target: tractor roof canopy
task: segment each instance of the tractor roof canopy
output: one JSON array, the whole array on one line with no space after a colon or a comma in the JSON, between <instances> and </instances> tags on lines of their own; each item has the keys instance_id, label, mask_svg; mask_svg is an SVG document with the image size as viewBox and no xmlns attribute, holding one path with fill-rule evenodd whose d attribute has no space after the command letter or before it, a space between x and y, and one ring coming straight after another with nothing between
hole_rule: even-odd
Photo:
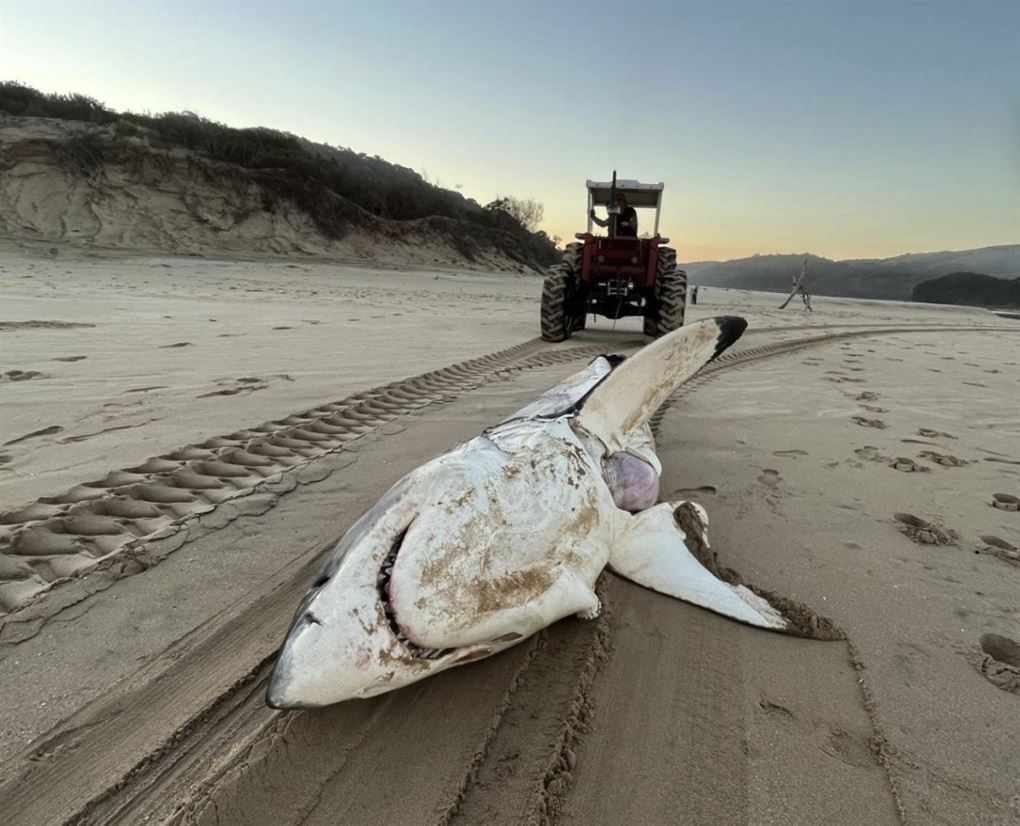
<instances>
[{"instance_id":1,"label":"tractor roof canopy","mask_svg":"<svg viewBox=\"0 0 1020 826\"><path fill-rule=\"evenodd\" d=\"M623 194L626 198L628 206L638 208L656 208L660 207L664 184L660 182L655 184L641 183L635 180L617 178L616 187L617 194ZM589 191L590 203L594 205L606 205L610 198L612 183L587 180L587 187Z\"/></svg>"}]
</instances>

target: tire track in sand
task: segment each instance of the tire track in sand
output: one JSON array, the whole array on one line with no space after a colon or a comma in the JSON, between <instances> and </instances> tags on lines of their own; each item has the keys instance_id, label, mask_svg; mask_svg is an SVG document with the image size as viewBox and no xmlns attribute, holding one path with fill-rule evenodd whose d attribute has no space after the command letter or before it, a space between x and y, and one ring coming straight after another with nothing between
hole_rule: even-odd
<instances>
[{"instance_id":1,"label":"tire track in sand","mask_svg":"<svg viewBox=\"0 0 1020 826\"><path fill-rule=\"evenodd\" d=\"M0 617L31 603L60 584L92 570L149 541L175 533L187 521L325 455L337 451L404 414L447 401L490 382L506 380L516 372L568 362L603 351L601 345L552 349L537 338L498 352L372 389L310 410L185 447L75 487L56 496L46 497L20 509L0 514ZM118 575L129 575L145 569L138 561L120 560Z\"/></svg>"}]
</instances>

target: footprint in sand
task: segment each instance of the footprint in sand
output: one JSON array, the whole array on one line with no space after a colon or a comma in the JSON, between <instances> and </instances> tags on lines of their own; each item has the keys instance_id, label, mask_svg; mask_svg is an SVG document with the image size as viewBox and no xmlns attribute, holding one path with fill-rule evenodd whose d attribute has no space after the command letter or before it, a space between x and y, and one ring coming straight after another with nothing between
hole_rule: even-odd
<instances>
[{"instance_id":1,"label":"footprint in sand","mask_svg":"<svg viewBox=\"0 0 1020 826\"><path fill-rule=\"evenodd\" d=\"M922 458L926 458L940 465L947 467L961 467L969 464L968 461L949 454L942 454L932 451L923 451L919 454Z\"/></svg>"},{"instance_id":2,"label":"footprint in sand","mask_svg":"<svg viewBox=\"0 0 1020 826\"><path fill-rule=\"evenodd\" d=\"M759 701L759 706L763 714L769 717L785 720L790 720L794 719L794 714L786 707L778 703L772 701L763 695Z\"/></svg>"},{"instance_id":3,"label":"footprint in sand","mask_svg":"<svg viewBox=\"0 0 1020 826\"><path fill-rule=\"evenodd\" d=\"M944 545L955 544L959 538L958 533L944 526L937 517L930 522L908 513L894 513L893 517L899 524L898 529L916 543L930 545Z\"/></svg>"},{"instance_id":4,"label":"footprint in sand","mask_svg":"<svg viewBox=\"0 0 1020 826\"><path fill-rule=\"evenodd\" d=\"M196 398L203 398L234 395L242 393L251 393L260 390L265 389L269 386L263 379L256 377L242 377L234 379L219 379L217 382L221 389L198 395Z\"/></svg>"},{"instance_id":5,"label":"footprint in sand","mask_svg":"<svg viewBox=\"0 0 1020 826\"><path fill-rule=\"evenodd\" d=\"M276 326L272 328L274 331L285 330L289 330L293 329L292 327L288 326Z\"/></svg>"},{"instance_id":6,"label":"footprint in sand","mask_svg":"<svg viewBox=\"0 0 1020 826\"><path fill-rule=\"evenodd\" d=\"M682 488L672 491L669 496L669 500L674 500L678 498L693 497L697 497L703 495L716 494L717 488L712 485L703 485L703 486L692 488Z\"/></svg>"},{"instance_id":7,"label":"footprint in sand","mask_svg":"<svg viewBox=\"0 0 1020 826\"><path fill-rule=\"evenodd\" d=\"M23 381L43 377L43 373L36 371L24 371L15 369L0 375L0 380L16 381Z\"/></svg>"},{"instance_id":8,"label":"footprint in sand","mask_svg":"<svg viewBox=\"0 0 1020 826\"><path fill-rule=\"evenodd\" d=\"M855 455L864 460L890 465L895 461L892 457L886 456L878 452L878 448L874 446L866 445L854 451Z\"/></svg>"},{"instance_id":9,"label":"footprint in sand","mask_svg":"<svg viewBox=\"0 0 1020 826\"><path fill-rule=\"evenodd\" d=\"M773 488L777 487L781 479L779 472L773 469L765 468L762 472L758 479L759 482L769 487Z\"/></svg>"},{"instance_id":10,"label":"footprint in sand","mask_svg":"<svg viewBox=\"0 0 1020 826\"><path fill-rule=\"evenodd\" d=\"M53 425L29 433L4 443L4 446L13 445L33 438L51 435L64 431L61 426Z\"/></svg>"},{"instance_id":11,"label":"footprint in sand","mask_svg":"<svg viewBox=\"0 0 1020 826\"><path fill-rule=\"evenodd\" d=\"M879 398L879 394L871 391L863 391L855 397L855 400L863 402L866 401L877 401Z\"/></svg>"},{"instance_id":12,"label":"footprint in sand","mask_svg":"<svg viewBox=\"0 0 1020 826\"><path fill-rule=\"evenodd\" d=\"M980 539L985 544L975 549L975 554L980 554L993 556L1015 567L1020 567L1020 552L1018 552L1018 548L1007 541L993 535L981 535Z\"/></svg>"},{"instance_id":13,"label":"footprint in sand","mask_svg":"<svg viewBox=\"0 0 1020 826\"><path fill-rule=\"evenodd\" d=\"M68 322L61 321L41 320L30 320L28 321L8 321L0 322L0 331L9 331L33 329L65 329L92 328L97 325L90 323Z\"/></svg>"},{"instance_id":14,"label":"footprint in sand","mask_svg":"<svg viewBox=\"0 0 1020 826\"><path fill-rule=\"evenodd\" d=\"M903 472L930 472L930 468L919 464L909 457L897 457L891 465L895 470Z\"/></svg>"},{"instance_id":15,"label":"footprint in sand","mask_svg":"<svg viewBox=\"0 0 1020 826\"><path fill-rule=\"evenodd\" d=\"M181 348L189 346L193 346L191 342L178 342L173 344L165 345L160 346L159 349L166 349Z\"/></svg>"},{"instance_id":16,"label":"footprint in sand","mask_svg":"<svg viewBox=\"0 0 1020 826\"><path fill-rule=\"evenodd\" d=\"M978 639L982 654L978 668L979 672L994 685L1002 690L1020 695L1020 645L1014 639L993 633L985 633Z\"/></svg>"},{"instance_id":17,"label":"footprint in sand","mask_svg":"<svg viewBox=\"0 0 1020 826\"><path fill-rule=\"evenodd\" d=\"M790 457L805 456L809 455L807 451L796 449L790 450L773 451L773 456L786 457Z\"/></svg>"},{"instance_id":18,"label":"footprint in sand","mask_svg":"<svg viewBox=\"0 0 1020 826\"><path fill-rule=\"evenodd\" d=\"M963 384L974 387L982 388L986 388L988 386L980 383L964 381Z\"/></svg>"},{"instance_id":19,"label":"footprint in sand","mask_svg":"<svg viewBox=\"0 0 1020 826\"><path fill-rule=\"evenodd\" d=\"M916 431L917 435L927 438L945 438L956 439L956 437L949 433L926 428L920 428Z\"/></svg>"},{"instance_id":20,"label":"footprint in sand","mask_svg":"<svg viewBox=\"0 0 1020 826\"><path fill-rule=\"evenodd\" d=\"M1016 511L1020 510L1020 498L1009 494L999 493L993 494L991 505L996 508L1005 511Z\"/></svg>"},{"instance_id":21,"label":"footprint in sand","mask_svg":"<svg viewBox=\"0 0 1020 826\"><path fill-rule=\"evenodd\" d=\"M83 355L73 356L58 357L53 360L61 362L75 362L83 360L87 358L87 357Z\"/></svg>"},{"instance_id":22,"label":"footprint in sand","mask_svg":"<svg viewBox=\"0 0 1020 826\"><path fill-rule=\"evenodd\" d=\"M890 410L878 406L862 404L861 407L865 410L875 413L886 413Z\"/></svg>"},{"instance_id":23,"label":"footprint in sand","mask_svg":"<svg viewBox=\"0 0 1020 826\"><path fill-rule=\"evenodd\" d=\"M879 429L885 429L889 426L885 422L879 419L871 419L861 416L852 416L852 421L860 426Z\"/></svg>"}]
</instances>

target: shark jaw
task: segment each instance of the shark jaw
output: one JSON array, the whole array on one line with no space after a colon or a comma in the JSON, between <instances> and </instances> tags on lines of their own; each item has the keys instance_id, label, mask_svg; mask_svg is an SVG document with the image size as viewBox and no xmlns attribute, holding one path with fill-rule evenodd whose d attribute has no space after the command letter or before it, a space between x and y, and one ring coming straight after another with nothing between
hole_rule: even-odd
<instances>
[{"instance_id":1,"label":"shark jaw","mask_svg":"<svg viewBox=\"0 0 1020 826\"><path fill-rule=\"evenodd\" d=\"M423 510L435 512L437 501L457 502L471 486L458 473L448 477L448 463L430 463L402 480L344 536L313 583L295 617L270 678L266 697L268 706L279 709L319 707L347 699L370 697L417 681L444 670L492 655L526 638L532 629L497 634L490 641L436 648L419 641L401 623L394 601L394 570L411 543L409 539ZM445 517L454 520L458 514L451 510Z\"/></svg>"}]
</instances>

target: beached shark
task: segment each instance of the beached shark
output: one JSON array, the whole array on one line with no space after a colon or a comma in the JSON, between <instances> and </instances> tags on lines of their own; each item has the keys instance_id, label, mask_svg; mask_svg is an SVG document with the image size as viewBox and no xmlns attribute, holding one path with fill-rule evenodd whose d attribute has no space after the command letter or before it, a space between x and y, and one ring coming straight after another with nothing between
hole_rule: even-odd
<instances>
[{"instance_id":1,"label":"beached shark","mask_svg":"<svg viewBox=\"0 0 1020 826\"><path fill-rule=\"evenodd\" d=\"M707 547L707 516L701 505L685 502L656 504L661 465L655 454L649 418L676 388L740 337L747 325L742 318L722 317L690 324L653 342L628 359L601 356L504 422L411 472L390 489L339 541L296 612L270 680L266 701L275 708L314 707L390 691L439 672L502 651L566 616L597 617L600 607L594 584L605 567L636 583L766 630L787 630L787 622L772 605L749 590L717 579L694 555Z\"/></svg>"}]
</instances>

